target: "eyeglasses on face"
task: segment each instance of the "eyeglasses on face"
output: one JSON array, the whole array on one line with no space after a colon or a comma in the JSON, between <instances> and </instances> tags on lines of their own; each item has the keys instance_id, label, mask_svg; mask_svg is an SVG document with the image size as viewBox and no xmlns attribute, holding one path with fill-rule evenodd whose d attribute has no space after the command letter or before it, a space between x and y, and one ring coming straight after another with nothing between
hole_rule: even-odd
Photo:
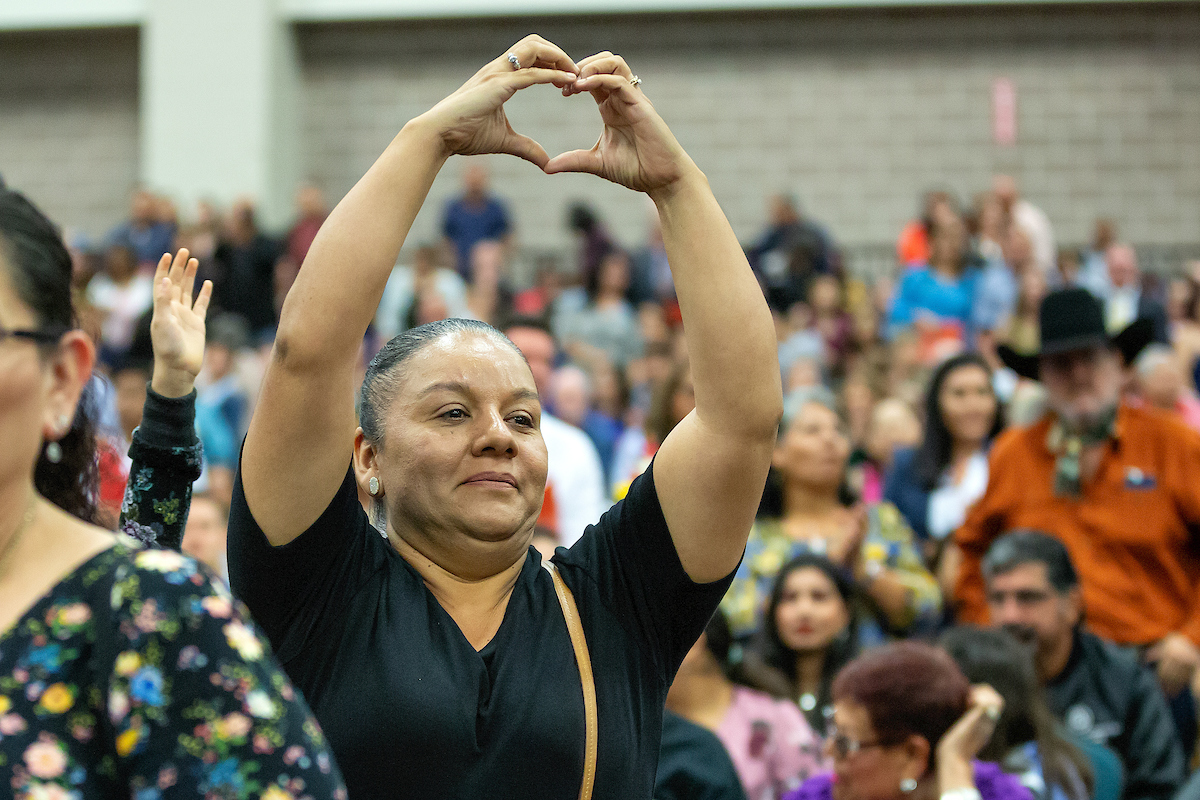
<instances>
[{"instance_id":1,"label":"eyeglasses on face","mask_svg":"<svg viewBox=\"0 0 1200 800\"><path fill-rule=\"evenodd\" d=\"M41 344L56 344L69 329L62 326L48 326L43 328L33 329L7 329L0 326L0 343L10 338L16 338L28 340Z\"/></svg>"},{"instance_id":2,"label":"eyeglasses on face","mask_svg":"<svg viewBox=\"0 0 1200 800\"><path fill-rule=\"evenodd\" d=\"M861 741L853 738L839 731L831 724L828 728L827 740L830 745L831 751L835 758L844 759L865 749L887 746L887 742L877 739L869 741Z\"/></svg>"}]
</instances>

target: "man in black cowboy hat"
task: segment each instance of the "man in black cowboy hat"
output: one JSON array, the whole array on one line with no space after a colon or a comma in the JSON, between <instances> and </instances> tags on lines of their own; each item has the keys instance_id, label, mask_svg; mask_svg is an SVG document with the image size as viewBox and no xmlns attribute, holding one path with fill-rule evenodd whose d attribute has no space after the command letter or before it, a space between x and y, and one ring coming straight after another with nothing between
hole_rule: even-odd
<instances>
[{"instance_id":1,"label":"man in black cowboy hat","mask_svg":"<svg viewBox=\"0 0 1200 800\"><path fill-rule=\"evenodd\" d=\"M1153 325L1140 319L1110 339L1099 302L1084 289L1072 288L1050 293L1040 308L1041 350L1036 356L1021 356L1001 346L999 357L1021 376L1041 381L1047 392L1047 413L1033 426L1008 430L992 447L988 488L954 537L962 556L955 590L959 620L986 625L988 614L980 562L992 541L1013 528L1047 531L1063 542L1080 573L1085 613L1091 630L1114 642L1145 647L1169 696L1184 690L1200 660L1200 474L1200 436L1178 420L1155 410L1131 406L1120 401L1124 368L1153 337Z\"/></svg>"}]
</instances>

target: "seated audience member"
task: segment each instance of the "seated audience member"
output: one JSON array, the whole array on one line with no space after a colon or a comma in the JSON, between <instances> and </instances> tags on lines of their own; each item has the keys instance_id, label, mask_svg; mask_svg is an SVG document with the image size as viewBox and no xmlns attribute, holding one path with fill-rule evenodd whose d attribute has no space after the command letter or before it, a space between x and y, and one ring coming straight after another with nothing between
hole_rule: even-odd
<instances>
[{"instance_id":1,"label":"seated audience member","mask_svg":"<svg viewBox=\"0 0 1200 800\"><path fill-rule=\"evenodd\" d=\"M541 431L547 449L548 465L545 499L538 522L558 537L559 544L568 547L578 540L587 526L594 523L607 508L605 482L599 455L595 446L583 430L556 417L546 409L541 413ZM551 397L553 369L558 350L553 338L545 329L525 321L506 328L505 334L520 351L529 365L540 397Z\"/></svg>"},{"instance_id":2,"label":"seated audience member","mask_svg":"<svg viewBox=\"0 0 1200 800\"><path fill-rule=\"evenodd\" d=\"M1180 300L1180 316L1171 321L1170 338L1188 377L1189 388L1200 391L1200 383L1197 379L1200 374L1200 283L1189 274L1181 278L1184 295Z\"/></svg>"},{"instance_id":3,"label":"seated audience member","mask_svg":"<svg viewBox=\"0 0 1200 800\"><path fill-rule=\"evenodd\" d=\"M1037 800L1089 800L1097 787L1095 773L1088 758L1058 727L1046 704L1037 680L1030 652L1005 630L963 626L947 630L939 639L939 645L950 654L971 684L988 684L1004 699L1003 709L989 743L980 751L979 759L999 764L1006 772L1016 775ZM1119 787L1103 787L1112 800L1120 798ZM1110 753L1110 757L1120 775L1116 756Z\"/></svg>"},{"instance_id":4,"label":"seated audience member","mask_svg":"<svg viewBox=\"0 0 1200 800\"><path fill-rule=\"evenodd\" d=\"M677 358L667 374L654 388L644 426L627 428L616 445L611 476L614 500L623 498L633 480L644 471L671 430L695 408L695 396L689 361Z\"/></svg>"},{"instance_id":5,"label":"seated audience member","mask_svg":"<svg viewBox=\"0 0 1200 800\"><path fill-rule=\"evenodd\" d=\"M1019 375L1043 381L1049 412L1034 426L1007 431L993 447L988 488L954 538L963 555L955 591L960 621L984 623L988 612L980 562L990 543L1005 531L1020 528L1050 531L1065 544L1079 568L1086 616L1093 631L1117 643L1147 647L1168 696L1179 704L1175 712L1186 744L1195 735L1194 710L1188 684L1200 659L1200 611L1195 600L1200 581L1200 562L1181 546L1200 522L1200 436L1177 419L1121 401L1122 363L1130 363L1151 336L1150 326L1142 319L1111 339L1105 330L1101 305L1085 289L1058 290L1047 297L1041 308L1042 351L1039 357L1021 357L1002 347L999 354Z\"/></svg>"},{"instance_id":6,"label":"seated audience member","mask_svg":"<svg viewBox=\"0 0 1200 800\"><path fill-rule=\"evenodd\" d=\"M569 364L554 370L550 403L558 418L583 430L595 446L600 458L604 476L608 476L611 470L616 443L622 431L620 423L615 419L597 410L594 406L594 395L591 379L585 370Z\"/></svg>"},{"instance_id":7,"label":"seated audience member","mask_svg":"<svg viewBox=\"0 0 1200 800\"><path fill-rule=\"evenodd\" d=\"M443 318L467 318L472 316L468 303L468 288L462 277L454 270L439 265L440 254L436 247L422 246L414 252L412 265L396 265L389 277L373 324L381 338L386 341L400 333L422 323L418 321L423 301L427 307L434 301L440 301L446 310Z\"/></svg>"},{"instance_id":8,"label":"seated audience member","mask_svg":"<svg viewBox=\"0 0 1200 800\"><path fill-rule=\"evenodd\" d=\"M745 649L739 672L746 682L777 697L798 704L811 728L823 738L832 709L831 688L836 673L858 653L857 617L860 607L854 585L846 574L823 556L807 554L795 557L781 568L767 599L762 625Z\"/></svg>"},{"instance_id":9,"label":"seated audience member","mask_svg":"<svg viewBox=\"0 0 1200 800\"><path fill-rule=\"evenodd\" d=\"M1162 410L1181 419L1192 429L1200 431L1200 401L1189 385L1190 381L1185 375L1176 350L1166 345L1154 344L1147 347L1134 362L1137 397L1149 407Z\"/></svg>"},{"instance_id":10,"label":"seated audience member","mask_svg":"<svg viewBox=\"0 0 1200 800\"><path fill-rule=\"evenodd\" d=\"M671 275L662 236L662 231L656 210L651 206L647 215L647 237L644 245L631 254L632 273L630 291L630 301L639 306L645 303L656 303L677 306L674 284Z\"/></svg>"},{"instance_id":11,"label":"seated audience member","mask_svg":"<svg viewBox=\"0 0 1200 800\"><path fill-rule=\"evenodd\" d=\"M953 197L945 191L929 191L924 196L921 217L906 224L896 242L896 250L897 262L903 267L918 267L928 262L930 250L930 232L935 226L938 220L957 215L957 211Z\"/></svg>"},{"instance_id":12,"label":"seated audience member","mask_svg":"<svg viewBox=\"0 0 1200 800\"><path fill-rule=\"evenodd\" d=\"M511 239L512 227L506 205L489 192L489 177L487 169L482 161L476 160L465 166L462 172L463 193L448 204L443 215L442 232L454 255L456 271L463 280L470 280L472 276L472 253L479 243L497 242L507 247Z\"/></svg>"},{"instance_id":13,"label":"seated audience member","mask_svg":"<svg viewBox=\"0 0 1200 800\"><path fill-rule=\"evenodd\" d=\"M129 247L133 257L135 266L145 265L151 268L163 254L171 249L176 230L174 222L162 214L159 199L147 189L139 188L132 194L129 219L120 224L108 234L107 241L111 243L119 242Z\"/></svg>"},{"instance_id":14,"label":"seated audience member","mask_svg":"<svg viewBox=\"0 0 1200 800\"><path fill-rule=\"evenodd\" d=\"M214 252L215 272L213 302L215 308L241 315L245 320L255 341L269 336L277 323L275 303L275 266L281 251L280 244L261 231L256 220L256 212L252 202L242 198L231 209Z\"/></svg>"},{"instance_id":15,"label":"seated audience member","mask_svg":"<svg viewBox=\"0 0 1200 800\"><path fill-rule=\"evenodd\" d=\"M1107 249L1117 242L1117 231L1114 221L1101 218L1095 221L1092 240L1083 252L1078 276L1074 284L1087 289L1099 298L1106 297L1111 287L1106 260Z\"/></svg>"},{"instance_id":16,"label":"seated audience member","mask_svg":"<svg viewBox=\"0 0 1200 800\"><path fill-rule=\"evenodd\" d=\"M1003 215L1014 225L1024 231L1032 244L1035 264L1042 273L1049 281L1055 266L1056 245L1054 233L1049 219L1045 212L1020 195L1016 181L1009 175L995 175L993 182L993 192L1000 204Z\"/></svg>"},{"instance_id":17,"label":"seated audience member","mask_svg":"<svg viewBox=\"0 0 1200 800\"><path fill-rule=\"evenodd\" d=\"M769 203L769 226L757 243L747 250L747 256L758 277L773 311L786 313L791 306L805 299L809 282L815 275L832 272L834 255L829 235L823 228L802 214L798 200L790 194L778 194L771 197Z\"/></svg>"},{"instance_id":18,"label":"seated audience member","mask_svg":"<svg viewBox=\"0 0 1200 800\"><path fill-rule=\"evenodd\" d=\"M1100 298L1104 304L1104 317L1107 330L1112 334L1120 331L1137 319L1147 319L1152 323L1154 341L1169 344L1169 324L1164 306L1143 290L1140 270L1135 250L1127 244L1112 244L1104 251L1109 281L1107 292Z\"/></svg>"},{"instance_id":19,"label":"seated audience member","mask_svg":"<svg viewBox=\"0 0 1200 800\"><path fill-rule=\"evenodd\" d=\"M996 195L989 190L975 194L968 222L973 236L972 247L984 260L1003 260L1003 243L1006 231L1012 228Z\"/></svg>"},{"instance_id":20,"label":"seated audience member","mask_svg":"<svg viewBox=\"0 0 1200 800\"><path fill-rule=\"evenodd\" d=\"M1171 797L1185 776L1185 758L1169 708L1152 670L1143 664L1138 651L1108 642L1083 627L1083 602L1078 578L1065 546L1055 538L1033 531L1018 531L999 538L989 548L982 565L991 624L1002 627L1033 648L1036 670L1052 712L1075 733L1112 749L1122 760L1126 775L1125 800L1163 800Z\"/></svg>"},{"instance_id":21,"label":"seated audience member","mask_svg":"<svg viewBox=\"0 0 1200 800\"><path fill-rule=\"evenodd\" d=\"M913 448L922 438L922 426L911 405L904 400L891 396L876 403L872 409L862 450L852 456L851 462L857 474L850 479L852 489L858 493L863 501L869 504L878 503L883 500L884 480L891 468L897 450Z\"/></svg>"},{"instance_id":22,"label":"seated audience member","mask_svg":"<svg viewBox=\"0 0 1200 800\"><path fill-rule=\"evenodd\" d=\"M869 650L844 667L833 684L834 712L825 750L833 759L833 772L811 778L797 790L784 796L786 800L841 800L845 798L869 798L873 800L929 800L957 798L983 800L1029 800L1031 796L1015 777L1005 774L997 765L976 760L978 753L987 742L1003 707L1003 699L988 686L972 687L949 655L929 644L900 641Z\"/></svg>"},{"instance_id":23,"label":"seated audience member","mask_svg":"<svg viewBox=\"0 0 1200 800\"><path fill-rule=\"evenodd\" d=\"M558 332L565 350L577 361L587 361L595 353L602 354L619 369L624 369L628 364L642 355L643 345L636 312L626 297L630 281L630 263L628 254L614 247L602 257L597 268L586 276L587 305L582 309L564 318Z\"/></svg>"},{"instance_id":24,"label":"seated audience member","mask_svg":"<svg viewBox=\"0 0 1200 800\"><path fill-rule=\"evenodd\" d=\"M227 581L228 575L226 552L228 509L220 500L208 494L194 494L191 501L181 546L183 553L208 566L215 573Z\"/></svg>"},{"instance_id":25,"label":"seated audience member","mask_svg":"<svg viewBox=\"0 0 1200 800\"><path fill-rule=\"evenodd\" d=\"M793 557L808 552L824 555L854 577L875 613L864 620L859 632L867 641L880 639L885 632L900 634L934 623L941 615L941 594L914 543L912 531L892 504L849 506L842 495L850 449L830 392L822 386L789 394L772 460L772 477L733 583L722 604L737 639L751 634L759 622L759 615L780 567Z\"/></svg>"},{"instance_id":26,"label":"seated audience member","mask_svg":"<svg viewBox=\"0 0 1200 800\"><path fill-rule=\"evenodd\" d=\"M653 791L653 800L747 800L735 767L719 738L707 729L667 710L663 714L661 745Z\"/></svg>"},{"instance_id":27,"label":"seated audience member","mask_svg":"<svg viewBox=\"0 0 1200 800\"><path fill-rule=\"evenodd\" d=\"M807 300L812 317L812 327L820 336L824 346L823 363L836 368L842 364L852 345L852 320L844 308L842 286L837 277L829 274L815 276L808 289Z\"/></svg>"},{"instance_id":28,"label":"seated audience member","mask_svg":"<svg viewBox=\"0 0 1200 800\"><path fill-rule=\"evenodd\" d=\"M793 701L775 699L770 695L735 683L730 676L730 654L732 639L727 621L719 610L684 659L667 696L666 708L717 734L733 761L747 796L753 800L778 800L784 792L793 789L823 766L820 753L821 743Z\"/></svg>"},{"instance_id":29,"label":"seated audience member","mask_svg":"<svg viewBox=\"0 0 1200 800\"><path fill-rule=\"evenodd\" d=\"M104 271L92 278L87 287L87 302L100 316L99 358L102 363L110 367L119 364L132 345L138 321L151 307L153 300L153 288L150 276L139 271L133 250L127 242L114 242L104 251Z\"/></svg>"},{"instance_id":30,"label":"seated audience member","mask_svg":"<svg viewBox=\"0 0 1200 800\"><path fill-rule=\"evenodd\" d=\"M1040 339L1039 310L1048 290L1046 278L1038 269L1028 269L1019 278L1017 301L1013 312L1003 329L997 332L997 342L1006 346L1011 350L1021 355L1033 355L1038 351ZM995 356L997 365L999 356Z\"/></svg>"},{"instance_id":31,"label":"seated audience member","mask_svg":"<svg viewBox=\"0 0 1200 800\"><path fill-rule=\"evenodd\" d=\"M915 327L918 333L921 358L924 363L933 363L964 348L968 343L978 270L970 265L967 230L958 216L941 221L933 230L929 263L905 272L897 288L888 315L888 337L892 338L906 328Z\"/></svg>"},{"instance_id":32,"label":"seated audience member","mask_svg":"<svg viewBox=\"0 0 1200 800\"><path fill-rule=\"evenodd\" d=\"M236 360L240 352L250 345L249 331L243 319L236 314L219 314L207 324L207 338L204 357L205 367L199 380L202 385L198 388L197 405L212 409L221 418L236 442L240 443L248 425L249 401L236 368Z\"/></svg>"},{"instance_id":33,"label":"seated audience member","mask_svg":"<svg viewBox=\"0 0 1200 800\"><path fill-rule=\"evenodd\" d=\"M991 370L978 354L962 354L943 362L932 375L925 399L925 422L923 438L917 447L897 451L884 491L884 498L899 509L924 547L930 563L934 563L946 538L963 523L967 510L985 491L988 475L987 451L992 439L1003 427L999 405L992 386Z\"/></svg>"}]
</instances>

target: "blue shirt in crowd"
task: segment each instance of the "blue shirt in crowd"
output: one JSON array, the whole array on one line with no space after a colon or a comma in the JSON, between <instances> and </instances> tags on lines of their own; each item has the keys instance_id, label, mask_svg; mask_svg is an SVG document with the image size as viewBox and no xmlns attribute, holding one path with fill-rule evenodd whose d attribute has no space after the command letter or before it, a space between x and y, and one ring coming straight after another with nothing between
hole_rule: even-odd
<instances>
[{"instance_id":1,"label":"blue shirt in crowd","mask_svg":"<svg viewBox=\"0 0 1200 800\"><path fill-rule=\"evenodd\" d=\"M888 321L889 336L893 336L922 317L931 317L938 321L956 321L961 323L964 329L970 329L978 270L966 269L957 279L947 279L926 265L909 270L903 277L896 291Z\"/></svg>"},{"instance_id":2,"label":"blue shirt in crowd","mask_svg":"<svg viewBox=\"0 0 1200 800\"><path fill-rule=\"evenodd\" d=\"M497 198L486 197L481 204L470 203L464 198L455 199L447 207L443 223L443 235L454 244L457 255L456 269L464 279L470 280L470 254L475 245L484 241L494 241L502 238L510 232L511 225L507 209Z\"/></svg>"}]
</instances>

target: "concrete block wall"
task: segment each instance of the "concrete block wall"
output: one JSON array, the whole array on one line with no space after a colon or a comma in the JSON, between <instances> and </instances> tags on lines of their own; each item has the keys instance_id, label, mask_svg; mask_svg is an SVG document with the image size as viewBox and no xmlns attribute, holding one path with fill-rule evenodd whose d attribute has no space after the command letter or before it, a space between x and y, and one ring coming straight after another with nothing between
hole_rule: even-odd
<instances>
[{"instance_id":1,"label":"concrete block wall","mask_svg":"<svg viewBox=\"0 0 1200 800\"><path fill-rule=\"evenodd\" d=\"M347 190L407 119L423 111L526 33L536 29L578 57L606 48L623 54L645 81L643 87L706 173L740 237L749 241L761 228L767 194L793 190L811 214L856 251L884 253L928 187L949 187L965 199L989 186L994 172L1014 173L1029 198L1049 212L1062 242L1084 243L1097 216L1116 217L1124 237L1143 244L1189 246L1200 243L1200 4L815 11L632 17L451 21L301 26L300 41L305 74L304 144L309 173L336 195ZM619 238L633 245L644 235L646 207L639 197L586 176L546 176L513 158L491 158L494 182L512 204L523 245L538 247L568 247L562 209L572 197L592 198ZM592 145L599 130L598 116L586 97L565 101L550 88L534 88L509 102L514 127L537 138L550 153ZM991 86L1000 76L1012 80L1017 90L1018 140L1012 148L992 142ZM461 165L453 161L435 185L413 232L416 239L434 239L441 205L456 192Z\"/></svg>"},{"instance_id":2,"label":"concrete block wall","mask_svg":"<svg viewBox=\"0 0 1200 800\"><path fill-rule=\"evenodd\" d=\"M23 191L64 227L96 236L107 231L125 212L138 177L138 38L134 29L0 34L0 172L9 186Z\"/></svg>"},{"instance_id":3,"label":"concrete block wall","mask_svg":"<svg viewBox=\"0 0 1200 800\"><path fill-rule=\"evenodd\" d=\"M709 177L739 236L750 241L761 228L767 194L787 189L855 253L885 258L898 229L914 214L923 189L945 186L968 198L1000 171L1015 173L1028 196L1048 211L1063 242L1083 242L1097 216L1116 217L1126 238L1141 244L1187 249L1200 247L1200 3L989 7L316 24L296 26L302 68L301 113L302 168L336 199L352 185L401 126L459 85L481 64L533 29L580 57L606 47L628 57L647 92ZM134 29L0 34L0 175L29 194L65 225L100 234L121 216L139 172L138 35ZM511 201L524 248L569 250L563 212L573 197L593 200L619 239L633 246L643 238L648 210L646 199L588 176L547 176L515 158L490 159L498 190ZM589 98L563 99L550 88L537 88L514 97L508 111L515 127L539 139L550 153L592 144L601 128ZM1017 90L1018 142L1001 148L991 141L990 86L999 76L1012 80ZM457 160L439 178L414 230L413 243L436 238L441 206L456 192L462 161ZM204 113L180 97L181 118Z\"/></svg>"}]
</instances>

